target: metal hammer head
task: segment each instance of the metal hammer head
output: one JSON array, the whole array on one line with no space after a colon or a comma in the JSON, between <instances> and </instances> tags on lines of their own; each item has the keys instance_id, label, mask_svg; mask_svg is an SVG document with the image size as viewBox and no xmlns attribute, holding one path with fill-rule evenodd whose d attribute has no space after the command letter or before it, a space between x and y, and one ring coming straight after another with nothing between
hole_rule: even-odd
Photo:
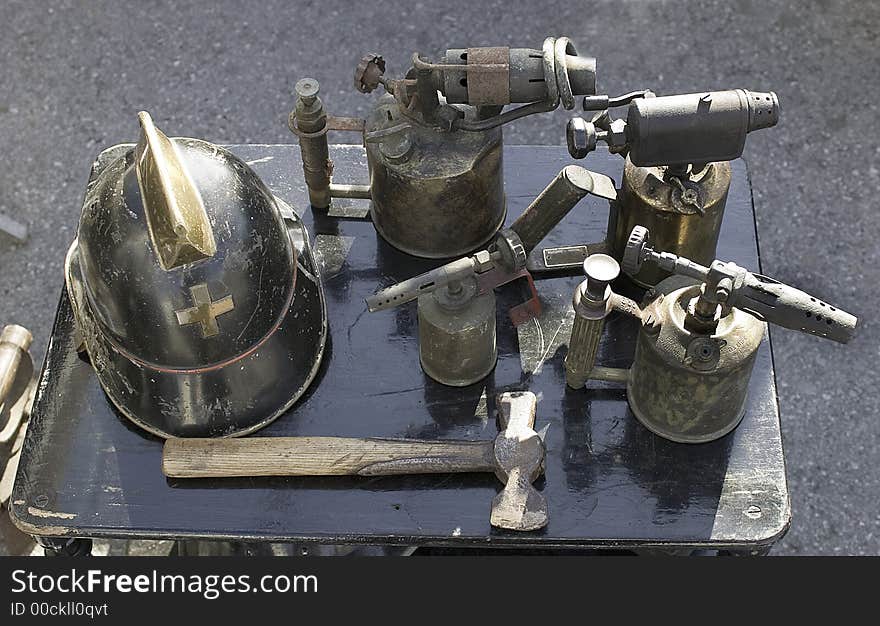
<instances>
[{"instance_id":1,"label":"metal hammer head","mask_svg":"<svg viewBox=\"0 0 880 626\"><path fill-rule=\"evenodd\" d=\"M537 399L533 392L506 392L499 397L499 417L502 429L495 441L494 448L495 473L506 486L494 499L491 516L491 525L502 528L523 531L535 530L544 527L548 521L547 501L531 484L543 473L546 450L544 443L534 428Z\"/></svg>"}]
</instances>

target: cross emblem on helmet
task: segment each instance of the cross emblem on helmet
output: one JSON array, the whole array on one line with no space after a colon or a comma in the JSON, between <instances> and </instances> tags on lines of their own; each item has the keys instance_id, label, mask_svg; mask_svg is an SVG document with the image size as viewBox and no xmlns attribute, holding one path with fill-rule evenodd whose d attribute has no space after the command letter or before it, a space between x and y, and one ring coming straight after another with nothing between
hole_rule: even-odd
<instances>
[{"instance_id":1,"label":"cross emblem on helmet","mask_svg":"<svg viewBox=\"0 0 880 626\"><path fill-rule=\"evenodd\" d=\"M202 283L190 287L190 292L194 305L193 307L182 309L175 311L179 325L199 324L203 338L207 338L220 333L217 317L234 309L234 304L232 296L228 295L216 301L212 300L207 284Z\"/></svg>"}]
</instances>

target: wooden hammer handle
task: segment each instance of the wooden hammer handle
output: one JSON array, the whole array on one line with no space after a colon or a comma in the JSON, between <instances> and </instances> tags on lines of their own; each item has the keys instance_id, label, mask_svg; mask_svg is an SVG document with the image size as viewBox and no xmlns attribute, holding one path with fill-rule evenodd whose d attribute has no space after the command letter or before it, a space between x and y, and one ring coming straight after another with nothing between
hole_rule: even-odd
<instances>
[{"instance_id":1,"label":"wooden hammer handle","mask_svg":"<svg viewBox=\"0 0 880 626\"><path fill-rule=\"evenodd\" d=\"M439 441L396 439L323 437L255 437L244 439L218 439L204 438L168 439L164 445L162 469L165 476L186 478L213 477L363 475L391 475L433 473L494 472L493 441Z\"/></svg>"}]
</instances>

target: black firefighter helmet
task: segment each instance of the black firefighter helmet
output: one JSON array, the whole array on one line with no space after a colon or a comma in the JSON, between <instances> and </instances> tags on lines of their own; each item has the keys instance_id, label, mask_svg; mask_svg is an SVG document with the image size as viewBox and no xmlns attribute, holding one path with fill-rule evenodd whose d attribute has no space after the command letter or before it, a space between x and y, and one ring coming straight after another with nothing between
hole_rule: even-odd
<instances>
[{"instance_id":1,"label":"black firefighter helmet","mask_svg":"<svg viewBox=\"0 0 880 626\"><path fill-rule=\"evenodd\" d=\"M293 211L273 195L247 164L226 150L201 140L167 137L155 127L148 113L140 113L141 135L139 142L107 165L87 188L77 236L66 258L66 280L78 327L101 386L120 412L147 431L163 437L234 436L250 433L277 418L303 394L318 370L327 334L326 312L320 280L305 227Z\"/></svg>"}]
</instances>

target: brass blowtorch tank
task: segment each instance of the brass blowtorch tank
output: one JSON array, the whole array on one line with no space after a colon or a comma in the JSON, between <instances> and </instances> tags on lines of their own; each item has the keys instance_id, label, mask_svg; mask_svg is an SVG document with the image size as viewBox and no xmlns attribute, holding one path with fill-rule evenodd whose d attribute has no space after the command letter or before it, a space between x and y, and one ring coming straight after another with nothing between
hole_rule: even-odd
<instances>
[{"instance_id":1,"label":"brass blowtorch tank","mask_svg":"<svg viewBox=\"0 0 880 626\"><path fill-rule=\"evenodd\" d=\"M370 176L373 223L380 234L392 245L412 255L430 258L458 257L489 242L504 222L506 211L502 166L502 125L515 119L555 109L561 102L567 109L574 107L574 95L595 94L596 59L579 55L570 39L547 37L541 49L498 47L449 49L436 63L414 53L410 70L402 81L384 78L385 61L376 55L367 55L355 71L355 87L365 93L382 84L387 92L367 119L364 133ZM504 106L518 102L524 105L504 112Z\"/></svg>"},{"instance_id":2,"label":"brass blowtorch tank","mask_svg":"<svg viewBox=\"0 0 880 626\"><path fill-rule=\"evenodd\" d=\"M768 323L844 343L853 337L857 323L854 316L793 287L748 271L733 263L714 260L708 267L669 252L657 252L648 244L650 231L638 225L629 236L621 266L631 277L647 266L655 266L673 275L656 286L654 300L642 309L634 361L629 374L627 393L631 410L642 424L658 435L676 442L701 443L718 439L733 430L744 416L750 376ZM683 278L697 283L682 286Z\"/></svg>"},{"instance_id":3,"label":"brass blowtorch tank","mask_svg":"<svg viewBox=\"0 0 880 626\"><path fill-rule=\"evenodd\" d=\"M495 366L497 357L496 338L496 299L493 291L480 295L476 293L475 280L464 284L458 282L418 297L418 309L420 358L421 366L427 375L443 384L459 387L473 384L486 377Z\"/></svg>"},{"instance_id":4,"label":"brass blowtorch tank","mask_svg":"<svg viewBox=\"0 0 880 626\"><path fill-rule=\"evenodd\" d=\"M752 316L737 309L721 319L713 334L694 333L685 326L688 304L700 294L701 285L692 285L660 296L644 310L636 346L636 351L627 389L627 395L632 412L645 427L664 438L683 443L700 443L717 439L734 429L743 418L749 382L757 351L764 335L766 324ZM664 290L661 282L657 291Z\"/></svg>"},{"instance_id":5,"label":"brass blowtorch tank","mask_svg":"<svg viewBox=\"0 0 880 626\"><path fill-rule=\"evenodd\" d=\"M484 131L440 132L431 126L414 124L400 128L405 120L394 97L386 93L366 120L366 135L374 135L398 127L398 131L366 144L372 199L372 220L379 234L394 247L418 257L441 258L463 255L486 244L503 224L506 212L502 167L502 133L501 126Z\"/></svg>"},{"instance_id":6,"label":"brass blowtorch tank","mask_svg":"<svg viewBox=\"0 0 880 626\"><path fill-rule=\"evenodd\" d=\"M714 258L731 179L731 168L729 162L723 161L708 164L699 171L686 171L684 177L674 178L667 175L668 168L661 166L637 167L628 156L625 161L621 190L613 219L612 248L615 256L621 259L629 234L635 226L642 225L650 230L656 249L669 250L706 265ZM662 269L645 267L633 280L643 286L655 285L668 275ZM686 183L680 182L684 178Z\"/></svg>"}]
</instances>

